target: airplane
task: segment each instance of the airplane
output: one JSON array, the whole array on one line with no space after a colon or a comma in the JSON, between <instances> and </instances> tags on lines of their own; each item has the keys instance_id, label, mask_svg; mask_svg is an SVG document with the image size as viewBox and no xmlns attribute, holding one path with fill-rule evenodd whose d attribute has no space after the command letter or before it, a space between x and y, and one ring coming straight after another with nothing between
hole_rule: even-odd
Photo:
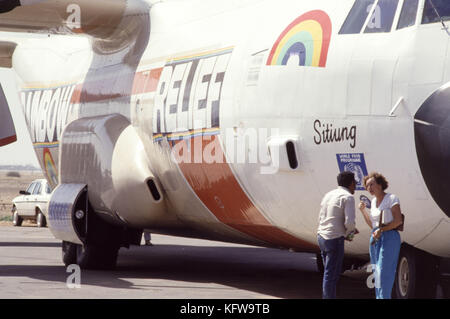
<instances>
[{"instance_id":1,"label":"airplane","mask_svg":"<svg viewBox=\"0 0 450 319\"><path fill-rule=\"evenodd\" d=\"M399 196L406 219L394 290L396 298L413 298L433 291L441 262L450 256L450 172L447 165L450 155L449 141L450 55L450 4L444 0L228 0L0 0L0 67L13 69L22 105L8 105L8 96L0 94L1 127L0 143L5 145L17 139L9 108L22 108L40 165L53 190L49 206L49 227L54 236L62 241L63 262L87 269L113 268L120 248L140 243L143 229L162 234L209 239L318 254L317 233L319 206L323 194L336 187L336 174L347 169L354 172L358 183L355 198L365 200L370 198L361 181L370 171L379 171L389 179L389 190ZM347 262L367 263L370 231L357 211L357 226L360 232L345 248Z\"/></svg>"}]
</instances>

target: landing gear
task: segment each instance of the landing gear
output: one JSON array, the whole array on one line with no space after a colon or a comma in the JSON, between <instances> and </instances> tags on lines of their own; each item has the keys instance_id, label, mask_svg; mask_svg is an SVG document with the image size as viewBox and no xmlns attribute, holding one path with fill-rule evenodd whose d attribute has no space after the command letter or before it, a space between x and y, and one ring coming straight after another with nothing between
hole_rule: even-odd
<instances>
[{"instance_id":1,"label":"landing gear","mask_svg":"<svg viewBox=\"0 0 450 319\"><path fill-rule=\"evenodd\" d=\"M435 297L439 273L439 259L436 257L417 249L407 245L402 245L399 257L396 276L392 296L397 299L428 298L433 298Z\"/></svg>"},{"instance_id":2,"label":"landing gear","mask_svg":"<svg viewBox=\"0 0 450 319\"><path fill-rule=\"evenodd\" d=\"M91 245L81 245L63 241L62 246L62 258L65 265L75 264L79 265L81 269L104 270L110 270L115 268L117 260L119 248L118 246L111 246L107 247Z\"/></svg>"},{"instance_id":3,"label":"landing gear","mask_svg":"<svg viewBox=\"0 0 450 319\"><path fill-rule=\"evenodd\" d=\"M72 264L77 264L77 244L72 243L64 241L62 243L62 259L66 267Z\"/></svg>"},{"instance_id":4,"label":"landing gear","mask_svg":"<svg viewBox=\"0 0 450 319\"><path fill-rule=\"evenodd\" d=\"M79 244L65 241L62 244L62 258L65 265L75 264L79 265L81 269L104 270L110 270L115 268L120 247L129 247L130 244L139 245L142 235L142 230L126 228L107 222L103 219L89 205L85 207L77 207L75 215L76 219L74 222L79 237L83 244Z\"/></svg>"},{"instance_id":5,"label":"landing gear","mask_svg":"<svg viewBox=\"0 0 450 319\"><path fill-rule=\"evenodd\" d=\"M78 264L83 269L108 270L115 268L119 250L123 241L123 230L119 227L107 223L101 219L91 210L88 216L85 216L88 221L89 227L79 228L77 233L82 234L83 244L79 244L63 241L62 246L62 258L65 265L74 264ZM77 221L82 225L87 225L86 220Z\"/></svg>"},{"instance_id":6,"label":"landing gear","mask_svg":"<svg viewBox=\"0 0 450 319\"><path fill-rule=\"evenodd\" d=\"M106 246L84 245L77 245L77 264L83 269L91 269L110 270L115 268L117 260L118 255L119 247L114 245Z\"/></svg>"}]
</instances>

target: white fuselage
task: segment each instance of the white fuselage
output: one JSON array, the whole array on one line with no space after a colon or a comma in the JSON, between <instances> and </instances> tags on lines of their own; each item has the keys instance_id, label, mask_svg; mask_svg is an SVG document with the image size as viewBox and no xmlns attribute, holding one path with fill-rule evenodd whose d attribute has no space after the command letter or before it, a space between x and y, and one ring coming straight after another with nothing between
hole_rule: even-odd
<instances>
[{"instance_id":1,"label":"white fuselage","mask_svg":"<svg viewBox=\"0 0 450 319\"><path fill-rule=\"evenodd\" d=\"M58 139L65 125L74 119L119 112L129 119L142 141L153 172L163 187L169 214L200 234L229 240L309 251L316 247L319 205L325 193L336 187L336 177L342 167L357 166L357 181L369 172L380 171L389 181L389 190L400 198L402 212L406 215L405 231L401 235L403 241L436 255L450 257L450 220L434 201L425 184L418 162L414 137L414 115L428 96L450 80L449 37L439 23L420 25L420 13L415 26L385 33L338 34L354 1L323 0L319 1L164 1L153 5L150 14L151 27L148 43L136 71L132 92L118 97L110 93L111 85L121 87L120 76L130 70L116 65L127 52L122 50L103 58L91 50L89 39L64 36L21 40L14 57L18 62L14 66L21 82L23 106L38 157L50 181L57 182ZM326 13L332 24L325 66L299 66L299 57L294 56L284 65L268 65L269 56L282 32L299 17L316 9ZM357 227L360 231L353 242L346 244L346 252L353 255L367 255L370 230L357 210ZM133 226L158 230L150 221L129 211L124 216ZM79 90L89 82L104 96L80 95ZM284 146L290 141L294 147L298 166L292 167ZM366 190L358 189L355 194L356 203L361 195L371 196ZM36 56L44 47L50 50L36 63ZM120 80L107 82L116 71ZM59 112L43 117L52 107ZM201 160L195 161L195 150L199 150ZM49 165L48 152L53 160Z\"/></svg>"}]
</instances>

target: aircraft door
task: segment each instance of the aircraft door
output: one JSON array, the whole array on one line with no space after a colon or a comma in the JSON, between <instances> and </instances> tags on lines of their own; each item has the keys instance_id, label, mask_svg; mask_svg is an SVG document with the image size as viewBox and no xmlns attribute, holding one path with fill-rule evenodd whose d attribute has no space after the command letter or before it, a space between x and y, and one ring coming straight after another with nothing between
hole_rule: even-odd
<instances>
[{"instance_id":1,"label":"aircraft door","mask_svg":"<svg viewBox=\"0 0 450 319\"><path fill-rule=\"evenodd\" d=\"M399 4L399 0L388 0L366 1L360 0L359 11L354 7L350 13L345 24L341 30L341 33L349 32L358 33L357 43L354 48L349 66L348 78L347 103L347 115L367 116L372 115L388 115L389 111L392 107L392 81L398 55L395 45L396 44L391 32L392 27L396 19L396 15ZM362 21L365 16L365 21L362 26L358 25L359 28L353 28L346 27L351 19L355 20Z\"/></svg>"}]
</instances>

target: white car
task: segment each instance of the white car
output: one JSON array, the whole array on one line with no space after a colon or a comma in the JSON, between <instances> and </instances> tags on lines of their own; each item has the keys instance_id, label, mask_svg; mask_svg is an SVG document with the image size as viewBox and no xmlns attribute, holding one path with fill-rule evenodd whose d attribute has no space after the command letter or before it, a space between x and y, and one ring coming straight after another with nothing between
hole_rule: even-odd
<instances>
[{"instance_id":1,"label":"white car","mask_svg":"<svg viewBox=\"0 0 450 319\"><path fill-rule=\"evenodd\" d=\"M21 196L14 198L12 202L13 204L12 212L13 216L13 222L14 226L21 226L24 219L36 221L38 227L45 227L47 223L46 221L48 216L48 205L51 195L51 189L46 180L44 179L37 179L30 184L26 191L20 191Z\"/></svg>"}]
</instances>

